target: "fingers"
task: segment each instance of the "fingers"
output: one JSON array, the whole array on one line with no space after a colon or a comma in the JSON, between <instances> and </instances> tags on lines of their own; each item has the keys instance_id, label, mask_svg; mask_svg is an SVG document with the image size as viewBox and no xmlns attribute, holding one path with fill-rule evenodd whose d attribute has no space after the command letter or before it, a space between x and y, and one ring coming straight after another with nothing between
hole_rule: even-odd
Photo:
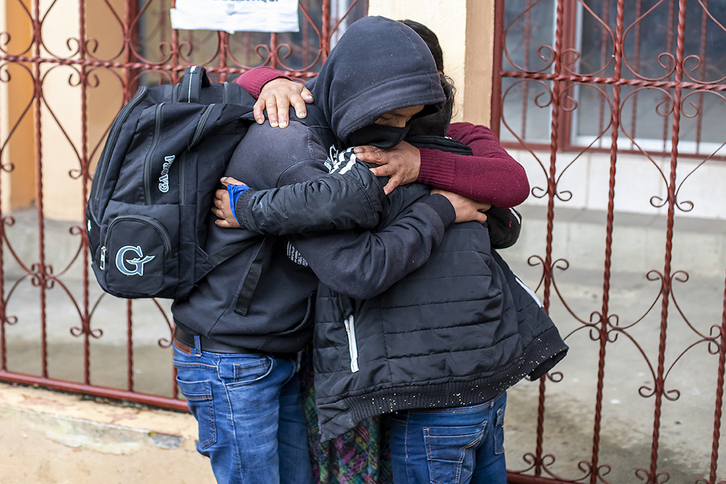
<instances>
[{"instance_id":1,"label":"fingers","mask_svg":"<svg viewBox=\"0 0 726 484\"><path fill-rule=\"evenodd\" d=\"M386 152L377 147L369 146L359 146L354 149L355 155L362 161L375 163L378 164L384 164L388 162L388 160L385 156Z\"/></svg>"},{"instance_id":2,"label":"fingers","mask_svg":"<svg viewBox=\"0 0 726 484\"><path fill-rule=\"evenodd\" d=\"M400 178L396 177L391 177L383 190L386 195L389 195L394 189L400 185Z\"/></svg>"},{"instance_id":3,"label":"fingers","mask_svg":"<svg viewBox=\"0 0 726 484\"><path fill-rule=\"evenodd\" d=\"M303 97L299 95L290 95L290 102L294 108L297 118L305 118L307 113L306 110L306 105Z\"/></svg>"},{"instance_id":4,"label":"fingers","mask_svg":"<svg viewBox=\"0 0 726 484\"><path fill-rule=\"evenodd\" d=\"M264 99L258 99L253 106L253 112L255 120L258 124L263 124L265 120L264 113L265 108L266 104Z\"/></svg>"},{"instance_id":5,"label":"fingers","mask_svg":"<svg viewBox=\"0 0 726 484\"><path fill-rule=\"evenodd\" d=\"M265 105L270 126L274 127L278 127L277 106L276 96L268 96L266 98Z\"/></svg>"},{"instance_id":6,"label":"fingers","mask_svg":"<svg viewBox=\"0 0 726 484\"><path fill-rule=\"evenodd\" d=\"M290 99L285 96L277 96L276 99L277 121L280 128L286 128L289 122L289 115Z\"/></svg>"},{"instance_id":7,"label":"fingers","mask_svg":"<svg viewBox=\"0 0 726 484\"><path fill-rule=\"evenodd\" d=\"M378 177L390 176L395 173L395 169L388 165L382 165L369 169L373 174Z\"/></svg>"},{"instance_id":8,"label":"fingers","mask_svg":"<svg viewBox=\"0 0 726 484\"><path fill-rule=\"evenodd\" d=\"M238 228L240 227L238 223L235 222L237 221L231 222L230 221L223 219L217 219L215 222L216 225L222 228Z\"/></svg>"},{"instance_id":9,"label":"fingers","mask_svg":"<svg viewBox=\"0 0 726 484\"><path fill-rule=\"evenodd\" d=\"M478 222L483 223L487 221L487 215L481 212L477 212L477 213L473 218L473 220Z\"/></svg>"},{"instance_id":10,"label":"fingers","mask_svg":"<svg viewBox=\"0 0 726 484\"><path fill-rule=\"evenodd\" d=\"M246 184L232 177L226 176L228 177L221 177L220 181L225 187L228 185L242 185L246 186ZM226 190L221 190L224 191L226 194Z\"/></svg>"}]
</instances>

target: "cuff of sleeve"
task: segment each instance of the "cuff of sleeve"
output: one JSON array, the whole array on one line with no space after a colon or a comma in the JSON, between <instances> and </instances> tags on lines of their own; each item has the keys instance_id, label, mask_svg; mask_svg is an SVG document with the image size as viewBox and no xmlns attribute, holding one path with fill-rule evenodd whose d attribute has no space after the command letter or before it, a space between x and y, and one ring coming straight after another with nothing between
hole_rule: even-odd
<instances>
[{"instance_id":1,"label":"cuff of sleeve","mask_svg":"<svg viewBox=\"0 0 726 484\"><path fill-rule=\"evenodd\" d=\"M242 228L250 228L250 222L248 206L252 198L257 191L252 189L248 189L239 194L234 207L234 216Z\"/></svg>"},{"instance_id":2,"label":"cuff of sleeve","mask_svg":"<svg viewBox=\"0 0 726 484\"><path fill-rule=\"evenodd\" d=\"M229 201L231 210L235 218L239 222L237 218L236 211L237 202L242 193L243 193L250 188L246 185L237 185L231 184L227 186L227 190L229 197Z\"/></svg>"},{"instance_id":3,"label":"cuff of sleeve","mask_svg":"<svg viewBox=\"0 0 726 484\"><path fill-rule=\"evenodd\" d=\"M423 148L421 148L420 153L421 159L419 176L417 181L429 185L448 190L452 186L455 174L455 165L453 161L453 155L442 151Z\"/></svg>"},{"instance_id":4,"label":"cuff of sleeve","mask_svg":"<svg viewBox=\"0 0 726 484\"><path fill-rule=\"evenodd\" d=\"M236 82L249 92L253 97L258 98L263 87L267 83L273 80L281 77L290 80L291 78L283 74L279 71L270 67L264 66L247 71L238 78Z\"/></svg>"},{"instance_id":5,"label":"cuff of sleeve","mask_svg":"<svg viewBox=\"0 0 726 484\"><path fill-rule=\"evenodd\" d=\"M440 217L443 223L445 228L447 228L455 222L456 214L452 205L447 198L439 194L434 194L427 198L424 202L432 207Z\"/></svg>"}]
</instances>

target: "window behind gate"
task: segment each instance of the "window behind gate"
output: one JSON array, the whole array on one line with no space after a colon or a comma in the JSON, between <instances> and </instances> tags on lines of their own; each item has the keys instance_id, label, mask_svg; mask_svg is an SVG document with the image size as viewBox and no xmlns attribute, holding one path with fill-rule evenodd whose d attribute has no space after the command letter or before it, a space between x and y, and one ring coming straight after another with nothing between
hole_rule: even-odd
<instances>
[{"instance_id":1,"label":"window behind gate","mask_svg":"<svg viewBox=\"0 0 726 484\"><path fill-rule=\"evenodd\" d=\"M674 0L627 0L624 4L622 55L619 151L670 152L673 108L673 84L676 80L678 2ZM561 77L584 76L585 81L564 83L562 91L559 148L579 150L583 147L610 149L612 85L615 74L615 49L617 21L617 0L563 1L561 47ZM529 145L550 144L552 78L555 73L556 21L557 0L507 0L504 9L504 26L501 138L506 141L524 140ZM683 81L701 89L710 85L723 84L726 77L726 1L688 0L686 10ZM723 122L726 117L726 103L711 100L702 93L685 88L681 109L679 154L713 154L724 143ZM722 149L717 155L726 155Z\"/></svg>"}]
</instances>

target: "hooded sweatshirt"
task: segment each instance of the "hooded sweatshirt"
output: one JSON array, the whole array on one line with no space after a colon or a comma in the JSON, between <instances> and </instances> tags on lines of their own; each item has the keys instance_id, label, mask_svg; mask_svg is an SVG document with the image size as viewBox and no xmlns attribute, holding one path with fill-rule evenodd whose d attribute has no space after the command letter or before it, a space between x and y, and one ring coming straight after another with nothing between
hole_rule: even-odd
<instances>
[{"instance_id":1,"label":"hooded sweatshirt","mask_svg":"<svg viewBox=\"0 0 726 484\"><path fill-rule=\"evenodd\" d=\"M454 222L456 212L445 197L433 195L414 205L409 212L381 232L373 233L361 229L327 233L306 234L284 238L269 238L231 258L208 275L186 299L175 301L172 309L176 324L186 332L206 336L227 344L262 353L291 353L302 349L311 340L315 295L319 281L351 297L366 299L384 291L404 276L424 264L443 237L445 229ZM344 147L344 141L352 132L369 125L387 111L415 105L437 105L445 100L434 61L426 45L414 31L395 21L380 17L366 17L351 25L331 52L318 77L306 83L315 98L315 103L339 148ZM315 131L294 120L285 131L270 127L268 123L252 126L234 153L226 173L256 189L273 188L305 181L317 180L328 174L326 159L331 147L322 143ZM212 252L228 244L252 237L246 229L220 229L210 221L206 249ZM262 261L251 298L242 309L238 300L255 260Z\"/></svg>"}]
</instances>

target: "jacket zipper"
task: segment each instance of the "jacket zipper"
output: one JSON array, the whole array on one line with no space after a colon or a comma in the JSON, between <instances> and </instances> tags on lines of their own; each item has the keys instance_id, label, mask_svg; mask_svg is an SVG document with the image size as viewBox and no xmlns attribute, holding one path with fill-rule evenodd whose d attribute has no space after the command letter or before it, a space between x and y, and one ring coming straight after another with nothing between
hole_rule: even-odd
<instances>
[{"instance_id":1,"label":"jacket zipper","mask_svg":"<svg viewBox=\"0 0 726 484\"><path fill-rule=\"evenodd\" d=\"M102 181L105 177L109 162L112 154L113 148L119 136L123 124L127 119L131 112L145 97L148 89L142 85L137 93L128 104L121 109L112 126L107 140L105 145L109 148L99 162L99 166L97 170L98 181ZM100 200L100 188L98 188L94 196L96 200ZM102 183L96 183L97 187L101 187Z\"/></svg>"},{"instance_id":2,"label":"jacket zipper","mask_svg":"<svg viewBox=\"0 0 726 484\"><path fill-rule=\"evenodd\" d=\"M223 104L225 104L225 105L229 103L229 84L226 80L223 84Z\"/></svg>"},{"instance_id":3,"label":"jacket zipper","mask_svg":"<svg viewBox=\"0 0 726 484\"><path fill-rule=\"evenodd\" d=\"M348 339L348 343L349 351L351 362L350 366L351 372L355 373L359 371L358 360L358 354L355 330L354 321L354 317L352 314L344 320L344 324L346 331Z\"/></svg>"},{"instance_id":4,"label":"jacket zipper","mask_svg":"<svg viewBox=\"0 0 726 484\"><path fill-rule=\"evenodd\" d=\"M159 234L164 246L164 254L165 256L171 252L171 243L167 234L166 230L162 224L151 218L137 215L138 216L121 216L116 218L109 224L104 244L101 248L99 267L101 270L105 270L108 239L111 230L117 223L128 220L145 224L151 227Z\"/></svg>"},{"instance_id":5,"label":"jacket zipper","mask_svg":"<svg viewBox=\"0 0 726 484\"><path fill-rule=\"evenodd\" d=\"M144 188L145 202L147 205L151 203L151 181L152 157L157 146L160 138L162 123L162 110L165 103L161 103L156 106L155 113L155 125L154 136L150 150L148 151L145 159L144 180Z\"/></svg>"}]
</instances>

